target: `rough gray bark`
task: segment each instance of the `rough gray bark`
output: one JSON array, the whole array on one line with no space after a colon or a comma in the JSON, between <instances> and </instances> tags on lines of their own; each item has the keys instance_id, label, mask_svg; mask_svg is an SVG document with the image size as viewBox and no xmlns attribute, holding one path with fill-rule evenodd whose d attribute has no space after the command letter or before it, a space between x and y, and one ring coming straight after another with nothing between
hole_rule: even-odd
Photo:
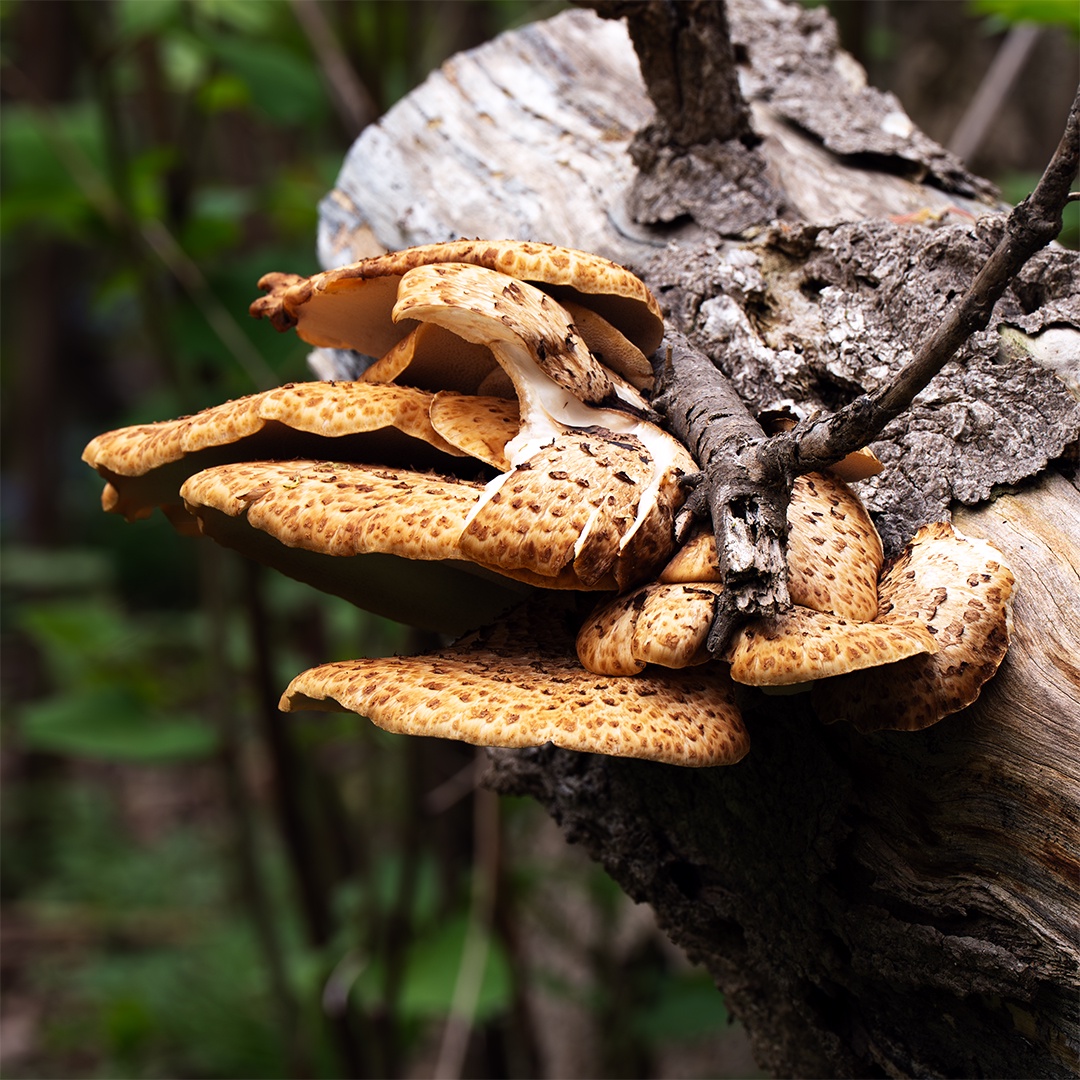
<instances>
[{"instance_id":1,"label":"rough gray bark","mask_svg":"<svg viewBox=\"0 0 1080 1080\"><path fill-rule=\"evenodd\" d=\"M1001 359L1002 329L1080 328L1076 255L1049 249L1034 258L995 308L993 318L873 446L887 470L862 490L889 547L897 548L920 523L952 514L962 530L998 543L1020 579L1013 646L978 703L925 732L867 735L815 721L803 699L744 694L754 749L736 768L694 771L545 750L496 754L492 780L501 790L533 793L634 897L651 903L675 940L707 965L751 1034L760 1063L782 1075L1074 1075L1080 1072L1080 739L1080 498L1067 457L1080 429L1080 407L1061 377L1031 354ZM625 28L577 10L455 58L358 140L323 211L319 250L329 265L372 250L464 235L515 235L597 250L643 271L676 328L723 369L751 414L783 406L800 416L836 408L885 382L913 353L997 243L1002 221L988 188L912 127L895 101L864 87L824 14L768 1L728 5L735 50L770 183L784 195L783 219L748 236L726 235L713 218L654 228L633 220L631 139L653 117ZM322 370L346 376L352 357L319 355Z\"/></svg>"}]
</instances>

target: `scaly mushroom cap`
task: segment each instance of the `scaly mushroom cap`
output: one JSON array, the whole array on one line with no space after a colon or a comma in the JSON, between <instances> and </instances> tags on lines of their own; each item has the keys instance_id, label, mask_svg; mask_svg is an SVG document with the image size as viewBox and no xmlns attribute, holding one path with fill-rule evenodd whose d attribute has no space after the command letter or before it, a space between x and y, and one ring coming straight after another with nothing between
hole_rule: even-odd
<instances>
[{"instance_id":1,"label":"scaly mushroom cap","mask_svg":"<svg viewBox=\"0 0 1080 1080\"><path fill-rule=\"evenodd\" d=\"M502 472L510 469L511 465L505 451L506 446L520 431L520 411L516 399L465 395L445 391L436 394L429 409L429 419L436 432L451 445L466 454L490 465Z\"/></svg>"},{"instance_id":2,"label":"scaly mushroom cap","mask_svg":"<svg viewBox=\"0 0 1080 1080\"><path fill-rule=\"evenodd\" d=\"M782 686L810 682L856 670L889 664L916 654L936 651L935 637L925 625L913 619L895 621L888 624L877 622L854 622L803 607L794 607L779 615L766 619L753 619L734 635L724 658L731 662L731 676L737 682L758 686Z\"/></svg>"},{"instance_id":3,"label":"scaly mushroom cap","mask_svg":"<svg viewBox=\"0 0 1080 1080\"><path fill-rule=\"evenodd\" d=\"M279 706L285 711L315 708L358 712L388 731L455 739L486 746L527 747L551 743L567 749L641 758L686 766L711 766L735 763L746 754L750 741L734 701L732 685L724 669L617 678L598 677L579 666L574 652L573 632L563 614L545 606L520 609L510 618L437 653L419 656L356 660L320 666L300 674L287 689Z\"/></svg>"},{"instance_id":4,"label":"scaly mushroom cap","mask_svg":"<svg viewBox=\"0 0 1080 1080\"><path fill-rule=\"evenodd\" d=\"M789 533L787 542L788 584L792 602L821 612L832 612L851 621L868 621L874 619L878 611L878 581L883 561L883 550L879 536L861 501L841 479L828 473L814 473L797 478L788 510Z\"/></svg>"},{"instance_id":5,"label":"scaly mushroom cap","mask_svg":"<svg viewBox=\"0 0 1080 1080\"><path fill-rule=\"evenodd\" d=\"M454 458L465 454L437 434L428 417L433 395L405 387L339 383L290 384L219 405L180 419L119 429L96 437L87 445L82 457L108 481L103 498L103 508L132 520L148 516L156 506L164 508L176 525L182 525L184 516L178 492L185 478L213 465L246 460L305 456L367 460L389 465L399 463L422 467L450 467Z\"/></svg>"},{"instance_id":6,"label":"scaly mushroom cap","mask_svg":"<svg viewBox=\"0 0 1080 1080\"><path fill-rule=\"evenodd\" d=\"M667 668L678 669L707 661L706 640L715 614L716 598L723 586L714 583L674 584L655 582L622 595L599 607L583 624L576 638L577 655L583 666L594 673L609 675L630 675L641 672L649 662Z\"/></svg>"},{"instance_id":7,"label":"scaly mushroom cap","mask_svg":"<svg viewBox=\"0 0 1080 1080\"><path fill-rule=\"evenodd\" d=\"M688 452L675 439L636 413L646 405L634 389L609 374L581 344L565 311L542 291L485 268L463 264L441 264L416 268L403 276L394 315L435 322L476 343L487 345L513 382L519 401L522 426L504 450L513 469L490 482L467 527L462 548L485 564L526 569L542 576L560 572L571 563L583 587L594 588L611 571L621 587L647 576L674 546L673 515L684 496L677 480L696 467ZM621 407L588 406L587 401L605 401Z\"/></svg>"},{"instance_id":8,"label":"scaly mushroom cap","mask_svg":"<svg viewBox=\"0 0 1080 1080\"><path fill-rule=\"evenodd\" d=\"M554 296L584 305L606 320L648 356L659 346L663 335L663 320L655 298L635 275L602 257L549 244L520 241L459 240L455 242L415 247L374 257L306 278L277 273L265 275L258 285L269 293L251 304L251 315L268 318L278 331L295 327L301 338L315 345L353 349L370 356L381 357L413 328L411 324L392 324L390 317L399 279L414 267L448 262L467 263L495 270L516 279L541 284Z\"/></svg>"},{"instance_id":9,"label":"scaly mushroom cap","mask_svg":"<svg viewBox=\"0 0 1080 1080\"><path fill-rule=\"evenodd\" d=\"M787 515L789 530L787 546L789 592L793 603L822 612L830 612L853 622L874 620L878 610L878 579L884 558L880 538L861 501L842 480L830 474L812 473L796 478ZM714 536L706 529L700 529L682 546L659 576L663 582L693 582L720 581Z\"/></svg>"},{"instance_id":10,"label":"scaly mushroom cap","mask_svg":"<svg viewBox=\"0 0 1080 1080\"><path fill-rule=\"evenodd\" d=\"M611 572L616 574L620 584L646 576L667 554L674 542L673 517L681 494L674 479L653 496L643 524L630 536L653 479L654 463L643 444L631 435L613 439L608 431L572 432L559 437L488 486L492 494L477 506L462 535L462 551L478 562L554 576L571 566L583 588L596 588Z\"/></svg>"},{"instance_id":11,"label":"scaly mushroom cap","mask_svg":"<svg viewBox=\"0 0 1080 1080\"><path fill-rule=\"evenodd\" d=\"M183 487L189 518L208 537L293 578L380 615L426 629L457 635L501 614L529 592L527 586L462 560L455 541L467 510L478 495L481 486L465 481L356 466L299 461L258 463L236 463L207 470L190 478Z\"/></svg>"},{"instance_id":12,"label":"scaly mushroom cap","mask_svg":"<svg viewBox=\"0 0 1080 1080\"><path fill-rule=\"evenodd\" d=\"M1011 603L1016 580L998 551L986 541L962 536L945 522L924 526L882 577L880 621L915 618L925 620L937 648L932 654L913 657L882 671L851 674L819 683L813 690L813 705L825 722L847 719L863 732L881 730L920 730L976 701L984 683L994 675L1007 650L1011 631Z\"/></svg>"},{"instance_id":13,"label":"scaly mushroom cap","mask_svg":"<svg viewBox=\"0 0 1080 1080\"><path fill-rule=\"evenodd\" d=\"M550 380L588 406L611 398L615 391L608 372L587 348L565 309L543 291L496 271L463 263L440 263L411 269L401 280L393 313L394 321L414 320L438 325L469 342L488 347L509 375L525 413L532 382L533 365Z\"/></svg>"},{"instance_id":14,"label":"scaly mushroom cap","mask_svg":"<svg viewBox=\"0 0 1080 1080\"><path fill-rule=\"evenodd\" d=\"M582 589L571 568L545 576L511 565L488 564L463 550L461 536L469 515L484 489L480 483L432 474L351 464L297 460L280 462L242 462L208 469L189 478L180 489L187 511L199 520L201 531L216 538L223 525L218 514L244 523L247 531L264 533L288 548L299 548L320 556L347 559L379 553L417 561L455 561L461 570L474 565L480 574L504 576L524 583L554 589ZM234 546L243 551L242 530L233 524L228 530ZM612 580L603 580L596 588L612 588Z\"/></svg>"}]
</instances>

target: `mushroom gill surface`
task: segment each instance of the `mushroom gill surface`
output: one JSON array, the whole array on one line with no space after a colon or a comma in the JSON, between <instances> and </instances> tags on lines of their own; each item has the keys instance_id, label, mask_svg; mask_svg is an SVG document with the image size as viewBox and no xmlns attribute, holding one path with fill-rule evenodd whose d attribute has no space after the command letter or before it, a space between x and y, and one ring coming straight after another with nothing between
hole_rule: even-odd
<instances>
[{"instance_id":1,"label":"mushroom gill surface","mask_svg":"<svg viewBox=\"0 0 1080 1080\"><path fill-rule=\"evenodd\" d=\"M251 315L269 320L280 332L294 327L301 338L314 345L351 349L379 359L414 328L413 322L395 323L390 316L401 277L414 268L441 263L464 263L497 271L512 278L541 286L557 299L565 299L591 310L648 356L658 348L663 336L663 321L657 301L638 277L602 256L549 244L516 240L463 240L419 246L383 254L306 278L276 272L265 275L258 284L267 294L251 303ZM597 351L603 351L605 338L597 342Z\"/></svg>"}]
</instances>

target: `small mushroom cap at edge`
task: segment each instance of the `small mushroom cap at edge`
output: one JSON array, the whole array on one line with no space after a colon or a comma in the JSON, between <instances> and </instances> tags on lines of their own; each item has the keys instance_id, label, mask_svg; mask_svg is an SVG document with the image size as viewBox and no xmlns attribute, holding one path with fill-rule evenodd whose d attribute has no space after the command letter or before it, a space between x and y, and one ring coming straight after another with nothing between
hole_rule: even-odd
<instances>
[{"instance_id":1,"label":"small mushroom cap at edge","mask_svg":"<svg viewBox=\"0 0 1080 1080\"><path fill-rule=\"evenodd\" d=\"M813 689L812 703L823 721L849 720L860 731L894 730L919 731L973 703L1005 657L1011 633L1011 609L1016 580L1000 552L985 540L965 537L947 523L935 523L922 528L882 577L882 620L917 617L925 620L935 637L936 651L904 660L881 671L853 673L819 683Z\"/></svg>"}]
</instances>

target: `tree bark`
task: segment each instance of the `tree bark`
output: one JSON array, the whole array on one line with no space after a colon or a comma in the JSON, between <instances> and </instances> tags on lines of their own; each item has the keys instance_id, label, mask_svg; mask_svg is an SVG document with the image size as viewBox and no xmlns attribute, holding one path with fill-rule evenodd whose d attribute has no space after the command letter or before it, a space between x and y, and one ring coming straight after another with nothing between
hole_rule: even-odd
<instances>
[{"instance_id":1,"label":"tree bark","mask_svg":"<svg viewBox=\"0 0 1080 1080\"><path fill-rule=\"evenodd\" d=\"M496 753L490 780L500 791L530 793L637 899L649 902L674 940L706 965L751 1035L760 1064L781 1075L1075 1075L1080 1072L1080 670L1080 499L1074 465L1080 406L1066 385L1078 364L1080 304L1076 255L1053 248L1035 256L996 305L990 321L872 445L887 469L860 489L890 550L896 551L921 523L953 516L960 531L988 538L1002 550L1019 580L1013 643L1002 667L976 704L925 732L860 735L844 725L821 726L802 697L742 696L754 748L735 768L697 771L552 750ZM1003 217L990 188L911 126L895 100L863 86L823 10L732 2L728 10L740 78L778 218L746 221L746 201L725 214L725 178L685 196L677 217L636 220L634 134L655 120L625 27L575 10L454 58L359 138L321 212L320 256L330 266L387 248L466 235L519 236L598 251L639 270L662 301L669 324L726 373L750 422L764 410L785 408L801 419L835 409L881 386L912 357L1000 240ZM1072 355L1052 363L1040 347L1004 354L1006 326L1037 342L1047 328L1075 334ZM318 371L347 378L356 358L319 352Z\"/></svg>"}]
</instances>

